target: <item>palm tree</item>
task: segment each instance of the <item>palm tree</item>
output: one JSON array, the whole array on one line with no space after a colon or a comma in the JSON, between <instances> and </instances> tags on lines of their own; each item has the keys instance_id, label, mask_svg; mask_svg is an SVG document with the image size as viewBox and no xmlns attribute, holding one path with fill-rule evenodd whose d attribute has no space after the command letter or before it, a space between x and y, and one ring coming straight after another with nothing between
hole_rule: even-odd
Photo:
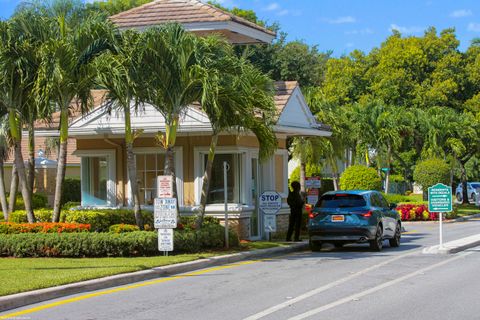
<instances>
[{"instance_id":1,"label":"palm tree","mask_svg":"<svg viewBox=\"0 0 480 320\"><path fill-rule=\"evenodd\" d=\"M35 59L31 58L36 54L35 47L30 39L21 32L18 27L19 21L15 17L7 22L0 22L0 103L3 109L6 109L8 113L8 118L15 160L15 167L19 180L29 223L33 223L35 219L31 203L31 192L27 180L21 147L22 129L22 112L24 112L26 104L33 88L35 73L31 63Z\"/></svg>"},{"instance_id":2,"label":"palm tree","mask_svg":"<svg viewBox=\"0 0 480 320\"><path fill-rule=\"evenodd\" d=\"M141 102L138 97L142 96L139 91L144 87L142 66L143 62L143 39L142 35L134 31L126 31L119 36L115 51L103 54L97 61L98 78L97 79L99 84L108 90L108 98L110 106L122 110L125 118L125 139L127 155L127 166L129 183L132 190L134 211L136 222L140 229L143 229L143 222L140 207L136 174L136 167L135 156L133 152L133 144L135 139L143 131L139 130L132 130L131 117L131 108L132 102L136 113Z\"/></svg>"},{"instance_id":3,"label":"palm tree","mask_svg":"<svg viewBox=\"0 0 480 320\"><path fill-rule=\"evenodd\" d=\"M269 119L274 119L275 106L273 97L274 93L273 84L270 79L243 59L236 58L227 48L226 52L216 52L227 55L216 59L217 63L218 77L217 90L213 99L208 98L201 101L202 108L209 117L213 132L207 161L204 173L200 205L197 214L196 225L198 229L202 227L209 188L212 167L219 133L236 128L240 130L249 130L254 133L260 143L260 160L268 159L273 153L277 146L277 141ZM215 39L208 39L215 45Z\"/></svg>"},{"instance_id":4,"label":"palm tree","mask_svg":"<svg viewBox=\"0 0 480 320\"><path fill-rule=\"evenodd\" d=\"M213 94L218 90L215 86L215 70L209 67L214 63L213 58L212 48L203 44L205 40L185 31L180 24L167 24L159 28L153 28L146 31L145 36L145 44L146 48L143 65L147 66L145 76L146 89L142 100L151 104L161 113L165 120L165 135L161 134L159 138L161 144L166 151L165 160L164 174L173 176L175 198L177 196L175 179L174 156L174 149L176 142L177 132L180 117L192 103L206 100L209 95Z\"/></svg>"},{"instance_id":5,"label":"palm tree","mask_svg":"<svg viewBox=\"0 0 480 320\"><path fill-rule=\"evenodd\" d=\"M94 87L96 74L94 66L94 59L110 46L113 25L102 16L97 14L81 17L84 7L75 2L58 0L48 3L40 8L44 14L50 17L50 23L49 27L50 33L49 39L44 43L40 51L41 59L39 75L36 83L37 95L44 98L42 102L44 106L51 106L53 102L60 111L60 144L58 157L54 208L52 220L58 223L60 215L62 188L65 175L68 137L68 130L69 112L73 100L83 113L91 106L92 100L90 90Z\"/></svg>"},{"instance_id":6,"label":"palm tree","mask_svg":"<svg viewBox=\"0 0 480 320\"><path fill-rule=\"evenodd\" d=\"M8 120L6 110L2 111L4 112L0 112L0 204L4 217L5 221L8 221L8 217L9 215L7 202L5 189L4 168L4 160L6 159L8 152L9 139L9 135Z\"/></svg>"}]
</instances>

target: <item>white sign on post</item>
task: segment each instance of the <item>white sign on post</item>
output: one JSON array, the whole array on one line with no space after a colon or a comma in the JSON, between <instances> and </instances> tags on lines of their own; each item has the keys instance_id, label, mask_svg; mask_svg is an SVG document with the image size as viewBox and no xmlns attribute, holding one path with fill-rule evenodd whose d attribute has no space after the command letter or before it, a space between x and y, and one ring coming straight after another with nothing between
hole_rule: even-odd
<instances>
[{"instance_id":1,"label":"white sign on post","mask_svg":"<svg viewBox=\"0 0 480 320\"><path fill-rule=\"evenodd\" d=\"M265 191L260 195L259 200L259 208L267 215L274 215L278 213L282 207L282 199L279 193L275 191Z\"/></svg>"},{"instance_id":2,"label":"white sign on post","mask_svg":"<svg viewBox=\"0 0 480 320\"><path fill-rule=\"evenodd\" d=\"M174 244L173 229L158 229L158 247L159 251L173 251L174 249Z\"/></svg>"},{"instance_id":3,"label":"white sign on post","mask_svg":"<svg viewBox=\"0 0 480 320\"><path fill-rule=\"evenodd\" d=\"M305 181L305 188L309 189L312 188L317 188L317 189L321 188L321 181L320 177L308 177Z\"/></svg>"},{"instance_id":4,"label":"white sign on post","mask_svg":"<svg viewBox=\"0 0 480 320\"><path fill-rule=\"evenodd\" d=\"M276 226L276 215L264 215L264 228L265 232L271 232L269 233L275 232L277 231Z\"/></svg>"},{"instance_id":5,"label":"white sign on post","mask_svg":"<svg viewBox=\"0 0 480 320\"><path fill-rule=\"evenodd\" d=\"M154 205L154 227L158 229L169 228L177 228L177 203L176 198L155 198Z\"/></svg>"},{"instance_id":6,"label":"white sign on post","mask_svg":"<svg viewBox=\"0 0 480 320\"><path fill-rule=\"evenodd\" d=\"M170 175L163 175L161 176L157 176L157 198L173 198L173 177Z\"/></svg>"}]
</instances>

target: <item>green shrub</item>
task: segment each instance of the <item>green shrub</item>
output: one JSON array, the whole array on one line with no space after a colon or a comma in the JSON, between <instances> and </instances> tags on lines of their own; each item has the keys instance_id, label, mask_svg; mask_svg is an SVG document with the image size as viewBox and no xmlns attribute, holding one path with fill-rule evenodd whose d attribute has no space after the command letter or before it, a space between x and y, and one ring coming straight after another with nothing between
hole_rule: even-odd
<instances>
[{"instance_id":1,"label":"green shrub","mask_svg":"<svg viewBox=\"0 0 480 320\"><path fill-rule=\"evenodd\" d=\"M322 171L322 167L320 165L316 164L308 164L307 162L305 170L306 172L306 177L316 176L320 176ZM300 166L297 166L291 173L289 179L289 184L294 181L300 181Z\"/></svg>"},{"instance_id":2,"label":"green shrub","mask_svg":"<svg viewBox=\"0 0 480 320\"><path fill-rule=\"evenodd\" d=\"M125 224L117 224L109 227L109 232L114 233L121 233L130 232L139 231L139 227L137 225Z\"/></svg>"},{"instance_id":3,"label":"green shrub","mask_svg":"<svg viewBox=\"0 0 480 320\"><path fill-rule=\"evenodd\" d=\"M80 179L69 178L65 178L63 183L62 196L62 204L64 204L68 202L80 202L81 200L81 184Z\"/></svg>"},{"instance_id":4,"label":"green shrub","mask_svg":"<svg viewBox=\"0 0 480 320\"><path fill-rule=\"evenodd\" d=\"M51 222L52 218L52 209L37 209L35 210L34 211L35 217L37 222ZM26 211L24 210L18 210L13 212L12 212L9 217L9 222L22 223L28 223Z\"/></svg>"},{"instance_id":5,"label":"green shrub","mask_svg":"<svg viewBox=\"0 0 480 320\"><path fill-rule=\"evenodd\" d=\"M90 224L92 231L101 232L108 232L110 226L118 224L135 224L135 219L133 210L127 209L95 209L91 210L62 210L60 218L60 222ZM52 209L39 209L34 212L38 222L49 222L52 218ZM25 210L20 210L12 213L10 217L10 222L24 223L28 221ZM153 226L153 212L142 210L143 221L145 225Z\"/></svg>"},{"instance_id":6,"label":"green shrub","mask_svg":"<svg viewBox=\"0 0 480 320\"><path fill-rule=\"evenodd\" d=\"M66 233L26 234L0 235L0 256L29 257L91 257L114 256L133 256L152 255L158 253L157 233L151 232L140 232L135 232L118 234L110 233Z\"/></svg>"},{"instance_id":7,"label":"green shrub","mask_svg":"<svg viewBox=\"0 0 480 320\"><path fill-rule=\"evenodd\" d=\"M69 209L80 207L81 203L79 202L69 201L71 202L67 202L62 205L62 210L71 210Z\"/></svg>"},{"instance_id":8,"label":"green shrub","mask_svg":"<svg viewBox=\"0 0 480 320\"><path fill-rule=\"evenodd\" d=\"M450 176L450 167L445 161L441 159L434 158L421 161L417 163L414 170L413 177L414 181L418 183L423 189L425 193L428 187L430 187L438 183L449 184Z\"/></svg>"},{"instance_id":9,"label":"green shrub","mask_svg":"<svg viewBox=\"0 0 480 320\"><path fill-rule=\"evenodd\" d=\"M80 223L91 224L91 231L103 232L107 232L110 226L118 224L136 224L133 210L127 209L93 209L91 210L75 210L65 211L65 222ZM153 212L142 210L143 223L148 225L153 226Z\"/></svg>"},{"instance_id":10,"label":"green shrub","mask_svg":"<svg viewBox=\"0 0 480 320\"><path fill-rule=\"evenodd\" d=\"M415 198L398 194L383 194L383 195L389 203L397 203L395 204L404 203L408 203L415 202Z\"/></svg>"},{"instance_id":11,"label":"green shrub","mask_svg":"<svg viewBox=\"0 0 480 320\"><path fill-rule=\"evenodd\" d=\"M355 165L347 168L342 174L340 178L340 189L345 190L381 190L382 182L375 169L371 168L361 165Z\"/></svg>"},{"instance_id":12,"label":"green shrub","mask_svg":"<svg viewBox=\"0 0 480 320\"><path fill-rule=\"evenodd\" d=\"M33 209L37 209L44 208L48 207L48 199L46 195L39 193L33 193L32 196L32 205ZM17 209L24 210L25 208L24 201L22 196L20 192L17 195L15 204L15 208Z\"/></svg>"},{"instance_id":13,"label":"green shrub","mask_svg":"<svg viewBox=\"0 0 480 320\"><path fill-rule=\"evenodd\" d=\"M6 235L0 233L0 256L27 257L94 257L117 256L142 256L159 254L157 232L140 231L123 233L45 233L31 234L27 233ZM217 224L209 224L200 231L174 231L174 252L193 253L205 249L220 249L224 247L224 228ZM230 230L229 237L229 243L232 248L239 245L238 236Z\"/></svg>"}]
</instances>

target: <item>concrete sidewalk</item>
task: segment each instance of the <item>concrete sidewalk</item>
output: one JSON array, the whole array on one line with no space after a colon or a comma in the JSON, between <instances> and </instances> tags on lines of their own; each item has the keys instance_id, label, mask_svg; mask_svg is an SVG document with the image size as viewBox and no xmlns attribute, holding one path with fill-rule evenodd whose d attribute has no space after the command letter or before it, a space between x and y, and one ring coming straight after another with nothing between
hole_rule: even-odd
<instances>
[{"instance_id":1,"label":"concrete sidewalk","mask_svg":"<svg viewBox=\"0 0 480 320\"><path fill-rule=\"evenodd\" d=\"M467 237L453 241L448 242L443 244L442 248L438 245L428 247L423 249L423 254L450 254L459 252L471 248L475 247L480 245L480 234Z\"/></svg>"},{"instance_id":2,"label":"concrete sidewalk","mask_svg":"<svg viewBox=\"0 0 480 320\"><path fill-rule=\"evenodd\" d=\"M243 252L203 259L182 263L159 267L141 271L116 275L64 285L21 293L0 297L0 312L48 300L59 298L65 296L108 288L161 277L165 277L178 274L215 266L223 265L249 259L255 259L284 254L292 252L305 250L309 247L307 242L299 242L297 243L292 243L287 246Z\"/></svg>"}]
</instances>

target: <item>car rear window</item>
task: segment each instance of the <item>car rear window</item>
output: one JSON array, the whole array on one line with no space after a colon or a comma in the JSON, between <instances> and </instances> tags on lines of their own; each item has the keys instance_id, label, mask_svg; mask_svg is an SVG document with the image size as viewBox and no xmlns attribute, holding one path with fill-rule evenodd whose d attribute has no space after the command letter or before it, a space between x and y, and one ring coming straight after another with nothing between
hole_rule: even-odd
<instances>
[{"instance_id":1,"label":"car rear window","mask_svg":"<svg viewBox=\"0 0 480 320\"><path fill-rule=\"evenodd\" d=\"M334 194L332 195L326 195L322 196L318 202L317 201L316 207L325 208L340 208L357 207L361 207L366 206L366 202L364 198L360 195L348 194Z\"/></svg>"}]
</instances>

